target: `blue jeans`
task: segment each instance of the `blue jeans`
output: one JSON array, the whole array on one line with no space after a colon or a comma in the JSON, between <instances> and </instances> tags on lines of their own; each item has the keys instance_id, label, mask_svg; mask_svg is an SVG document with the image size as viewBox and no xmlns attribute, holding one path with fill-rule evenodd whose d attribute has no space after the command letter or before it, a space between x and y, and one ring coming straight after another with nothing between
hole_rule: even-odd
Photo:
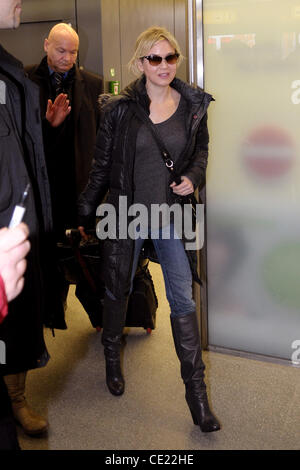
<instances>
[{"instance_id":1,"label":"blue jeans","mask_svg":"<svg viewBox=\"0 0 300 470\"><path fill-rule=\"evenodd\" d=\"M166 291L166 295L170 306L172 317L181 315L181 316L193 313L195 310L195 303L193 299L192 282L192 275L188 259L182 242L177 236L173 225L159 229L155 233L151 232L151 238L163 273ZM131 279L131 287L138 263L140 252L147 237L141 234L140 238L135 240L135 247ZM170 237L167 239L162 238L170 233Z\"/></svg>"}]
</instances>

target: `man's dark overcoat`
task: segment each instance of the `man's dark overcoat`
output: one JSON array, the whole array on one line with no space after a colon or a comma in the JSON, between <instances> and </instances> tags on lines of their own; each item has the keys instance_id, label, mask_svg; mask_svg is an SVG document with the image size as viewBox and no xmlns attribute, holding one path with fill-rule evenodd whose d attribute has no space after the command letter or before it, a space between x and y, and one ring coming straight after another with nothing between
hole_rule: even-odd
<instances>
[{"instance_id":1,"label":"man's dark overcoat","mask_svg":"<svg viewBox=\"0 0 300 470\"><path fill-rule=\"evenodd\" d=\"M0 46L0 85L1 89L0 102L0 228L8 225L15 206L19 203L26 185L30 183L29 197L26 201L26 210L24 221L29 225L31 249L27 259L24 288L20 295L9 304L9 314L0 326L0 340L4 342L6 353L6 364L0 364L0 374L15 373L42 365L48 360L43 335L43 323L54 324L54 315L64 314L57 309L55 292L50 283L52 270L51 251L54 247L51 243L52 223L50 191L44 155L40 113L38 88L25 76L23 65ZM61 327L65 326L63 316L56 321Z\"/></svg>"}]
</instances>

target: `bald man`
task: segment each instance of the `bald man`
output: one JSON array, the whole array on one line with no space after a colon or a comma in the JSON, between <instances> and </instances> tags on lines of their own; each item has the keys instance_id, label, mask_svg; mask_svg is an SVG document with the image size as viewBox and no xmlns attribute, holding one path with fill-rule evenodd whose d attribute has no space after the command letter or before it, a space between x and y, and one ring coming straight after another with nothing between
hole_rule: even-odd
<instances>
[{"instance_id":1,"label":"bald man","mask_svg":"<svg viewBox=\"0 0 300 470\"><path fill-rule=\"evenodd\" d=\"M77 197L86 185L93 156L96 137L99 120L99 115L97 102L99 94L103 93L103 81L101 77L94 74L78 68L76 64L79 45L79 37L75 30L67 24L59 23L52 28L44 42L44 49L46 53L40 64L26 67L29 78L35 82L40 88L40 101L45 153L50 183L54 224L57 243L63 241L66 228L77 227L77 216L76 207ZM76 294L86 309L85 294L87 286L84 281L76 286ZM61 281L62 300L65 304L69 284L62 276ZM93 311L89 310L91 321L96 328L97 322L93 317Z\"/></svg>"},{"instance_id":2,"label":"bald man","mask_svg":"<svg viewBox=\"0 0 300 470\"><path fill-rule=\"evenodd\" d=\"M78 68L76 64L79 45L79 38L75 30L67 24L59 23L52 28L48 36L44 41L44 48L46 55L39 65L29 66L25 68L29 76L40 88L40 101L43 124L43 132L46 158L53 202L53 213L55 229L58 241L63 239L66 228L77 226L76 215L76 202L77 196L86 185L93 154L99 118L97 100L99 95L103 90L103 81L101 77Z\"/></svg>"}]
</instances>

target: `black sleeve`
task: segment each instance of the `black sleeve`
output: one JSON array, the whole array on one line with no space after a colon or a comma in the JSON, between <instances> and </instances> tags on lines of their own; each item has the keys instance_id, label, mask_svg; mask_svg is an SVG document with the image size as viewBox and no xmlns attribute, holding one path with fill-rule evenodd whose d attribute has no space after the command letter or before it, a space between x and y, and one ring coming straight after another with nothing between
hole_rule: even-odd
<instances>
[{"instance_id":1,"label":"black sleeve","mask_svg":"<svg viewBox=\"0 0 300 470\"><path fill-rule=\"evenodd\" d=\"M207 114L206 112L201 120L196 137L195 149L192 156L190 165L187 167L183 173L183 175L188 177L192 182L195 189L198 188L201 190L205 184L205 178L207 165L208 155L208 150L209 136L207 124Z\"/></svg>"}]
</instances>

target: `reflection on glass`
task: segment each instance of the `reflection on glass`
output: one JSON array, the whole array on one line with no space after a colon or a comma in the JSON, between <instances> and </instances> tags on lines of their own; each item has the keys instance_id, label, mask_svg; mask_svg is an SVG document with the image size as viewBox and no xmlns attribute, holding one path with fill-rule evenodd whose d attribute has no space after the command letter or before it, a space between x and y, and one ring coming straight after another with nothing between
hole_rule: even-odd
<instances>
[{"instance_id":1,"label":"reflection on glass","mask_svg":"<svg viewBox=\"0 0 300 470\"><path fill-rule=\"evenodd\" d=\"M210 106L209 121L211 143L207 182L207 216L209 344L290 359L293 352L292 343L300 338L300 76L300 2L295 0L242 0L203 0L205 89L217 100Z\"/></svg>"}]
</instances>

